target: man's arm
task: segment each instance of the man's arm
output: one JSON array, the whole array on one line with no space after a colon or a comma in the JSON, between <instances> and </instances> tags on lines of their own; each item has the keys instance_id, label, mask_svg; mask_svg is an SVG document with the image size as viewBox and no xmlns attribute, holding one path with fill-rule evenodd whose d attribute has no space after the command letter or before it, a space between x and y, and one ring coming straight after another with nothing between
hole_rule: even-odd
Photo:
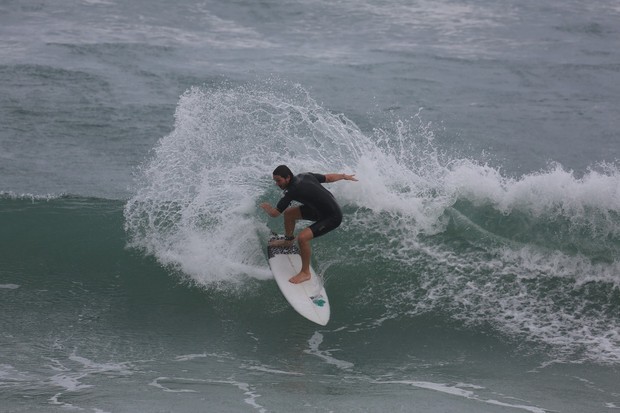
<instances>
[{"instance_id":1,"label":"man's arm","mask_svg":"<svg viewBox=\"0 0 620 413\"><path fill-rule=\"evenodd\" d=\"M268 215L274 218L279 216L281 214L279 210L275 208L270 204L265 202L266 203L262 203L260 206Z\"/></svg>"},{"instance_id":2,"label":"man's arm","mask_svg":"<svg viewBox=\"0 0 620 413\"><path fill-rule=\"evenodd\" d=\"M358 181L356 177L355 179L355 174L349 175L342 173L340 174L326 174L324 175L326 179L326 183L336 182L341 180Z\"/></svg>"}]
</instances>

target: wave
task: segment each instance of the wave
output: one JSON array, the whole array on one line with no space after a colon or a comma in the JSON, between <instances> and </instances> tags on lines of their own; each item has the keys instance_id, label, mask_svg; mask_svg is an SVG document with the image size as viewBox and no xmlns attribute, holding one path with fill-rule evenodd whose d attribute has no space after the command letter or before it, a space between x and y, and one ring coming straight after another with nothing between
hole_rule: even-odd
<instances>
[{"instance_id":1,"label":"wave","mask_svg":"<svg viewBox=\"0 0 620 413\"><path fill-rule=\"evenodd\" d=\"M277 164L288 164L295 171L340 172L357 173L359 183L335 183L329 187L343 205L346 215L343 227L316 245L317 266L332 286L338 278L355 285L355 301L377 307L374 321L438 312L461 324L497 330L506 336L551 347L560 359L620 362L620 341L617 315L619 311L620 182L619 166L612 164L595 165L580 176L554 162L546 169L515 177L504 174L500 166L461 156L449 148L449 142L438 142L432 124L424 122L422 110L407 119L396 119L365 133L344 114L333 113L316 102L302 86L276 81L233 87L226 85L213 89L194 87L181 96L177 107L173 132L160 140L150 159L140 170L134 195L123 210L130 245L152 256L193 283L204 286L243 284L246 279L268 279L263 250L268 232L281 230L281 221L268 221L257 206L260 202L277 200L280 195L269 173Z\"/></svg>"},{"instance_id":2,"label":"wave","mask_svg":"<svg viewBox=\"0 0 620 413\"><path fill-rule=\"evenodd\" d=\"M65 194L44 194L22 193L18 193L11 191L0 191L0 200L4 199L9 200L29 200L33 202L36 201L48 201L65 197L69 196Z\"/></svg>"}]
</instances>

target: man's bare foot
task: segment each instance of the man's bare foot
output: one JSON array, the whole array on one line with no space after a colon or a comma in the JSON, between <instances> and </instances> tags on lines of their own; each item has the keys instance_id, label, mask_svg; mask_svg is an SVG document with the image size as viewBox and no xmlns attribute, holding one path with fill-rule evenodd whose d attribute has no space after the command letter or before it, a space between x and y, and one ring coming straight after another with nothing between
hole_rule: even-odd
<instances>
[{"instance_id":1,"label":"man's bare foot","mask_svg":"<svg viewBox=\"0 0 620 413\"><path fill-rule=\"evenodd\" d=\"M294 284L299 284L303 282L307 281L311 279L311 273L301 272L289 279L289 283L290 282Z\"/></svg>"},{"instance_id":2,"label":"man's bare foot","mask_svg":"<svg viewBox=\"0 0 620 413\"><path fill-rule=\"evenodd\" d=\"M282 247L287 248L293 246L293 245L295 241L294 239L290 240L284 239L277 239L269 241L268 245L272 247Z\"/></svg>"}]
</instances>

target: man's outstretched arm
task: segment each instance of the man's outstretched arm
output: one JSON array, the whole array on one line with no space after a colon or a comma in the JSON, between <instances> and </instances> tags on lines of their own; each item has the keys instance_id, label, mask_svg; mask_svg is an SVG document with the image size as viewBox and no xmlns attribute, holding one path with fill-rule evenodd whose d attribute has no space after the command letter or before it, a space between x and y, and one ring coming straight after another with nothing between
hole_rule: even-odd
<instances>
[{"instance_id":1,"label":"man's outstretched arm","mask_svg":"<svg viewBox=\"0 0 620 413\"><path fill-rule=\"evenodd\" d=\"M356 177L355 179L355 174L349 175L342 173L338 174L326 174L325 173L326 183L336 182L341 180L358 181Z\"/></svg>"}]
</instances>

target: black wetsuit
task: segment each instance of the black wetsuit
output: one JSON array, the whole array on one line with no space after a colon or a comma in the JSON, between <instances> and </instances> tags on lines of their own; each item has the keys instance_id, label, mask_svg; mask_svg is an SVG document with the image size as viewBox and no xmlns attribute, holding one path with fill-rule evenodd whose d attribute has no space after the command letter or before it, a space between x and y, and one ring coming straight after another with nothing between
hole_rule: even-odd
<instances>
[{"instance_id":1,"label":"black wetsuit","mask_svg":"<svg viewBox=\"0 0 620 413\"><path fill-rule=\"evenodd\" d=\"M314 237L318 237L338 227L342 220L342 212L333 195L320 184L326 182L325 175L313 173L303 173L293 177L287 188L285 189L283 198L277 204L276 209L281 213L289 206L292 201L301 202L300 211L303 219L313 221L315 221L310 227Z\"/></svg>"}]
</instances>

